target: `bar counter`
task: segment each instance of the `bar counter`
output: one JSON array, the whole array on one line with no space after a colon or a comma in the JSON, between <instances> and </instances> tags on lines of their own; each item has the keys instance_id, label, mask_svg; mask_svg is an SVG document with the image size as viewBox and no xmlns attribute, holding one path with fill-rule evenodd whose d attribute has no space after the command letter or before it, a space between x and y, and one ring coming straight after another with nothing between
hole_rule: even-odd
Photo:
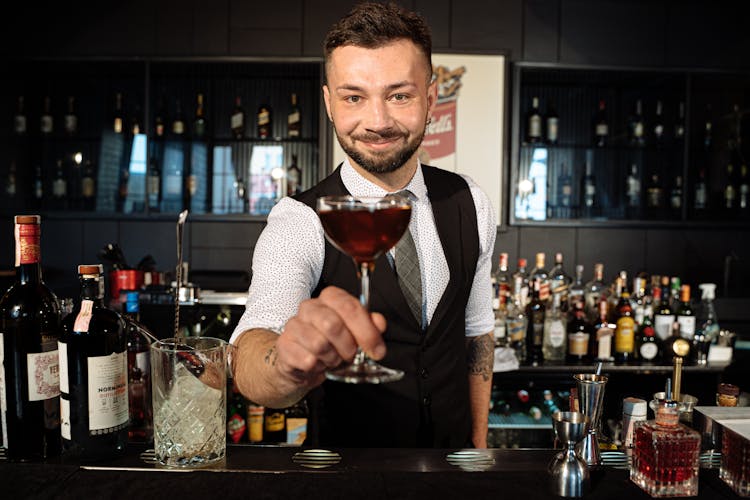
<instances>
[{"instance_id":1,"label":"bar counter","mask_svg":"<svg viewBox=\"0 0 750 500\"><path fill-rule=\"evenodd\" d=\"M20 463L0 462L0 497L10 499L79 499L83 498L130 499L159 498L163 500L231 498L302 498L306 500L339 498L372 499L428 498L477 499L481 498L534 500L541 498L558 498L549 491L547 465L556 452L552 450L510 450L506 449L474 450L392 449L332 449L342 457L339 463L317 469L302 465L294 456L302 450L295 447L266 447L237 445L228 447L226 463L216 468L185 471L163 470L143 459L149 455L143 447L131 446L124 457L104 462L88 464L67 463L61 460L45 463ZM615 463L592 472L592 489L584 498L609 500L620 499L651 498L628 479L628 470ZM718 477L718 468L700 470L699 499L738 498Z\"/></svg>"}]
</instances>

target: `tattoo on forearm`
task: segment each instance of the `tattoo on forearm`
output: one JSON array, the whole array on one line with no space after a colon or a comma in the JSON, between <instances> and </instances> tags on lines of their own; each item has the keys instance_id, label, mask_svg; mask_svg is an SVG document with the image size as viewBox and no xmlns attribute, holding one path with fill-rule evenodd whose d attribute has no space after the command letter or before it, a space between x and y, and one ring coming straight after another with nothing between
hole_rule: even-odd
<instances>
[{"instance_id":1,"label":"tattoo on forearm","mask_svg":"<svg viewBox=\"0 0 750 500\"><path fill-rule=\"evenodd\" d=\"M492 372L494 359L494 341L492 335L488 334L467 339L467 364L471 375L482 376L485 381L490 380L492 376Z\"/></svg>"},{"instance_id":2,"label":"tattoo on forearm","mask_svg":"<svg viewBox=\"0 0 750 500\"><path fill-rule=\"evenodd\" d=\"M264 359L265 363L270 365L274 367L278 356L275 345L268 349L268 350L264 357Z\"/></svg>"}]
</instances>

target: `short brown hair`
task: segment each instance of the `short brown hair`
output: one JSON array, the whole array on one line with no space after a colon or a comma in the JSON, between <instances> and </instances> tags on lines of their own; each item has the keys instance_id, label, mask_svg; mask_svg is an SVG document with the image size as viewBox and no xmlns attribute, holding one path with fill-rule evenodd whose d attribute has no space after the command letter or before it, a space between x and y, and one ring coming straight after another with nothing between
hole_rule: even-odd
<instances>
[{"instance_id":1,"label":"short brown hair","mask_svg":"<svg viewBox=\"0 0 750 500\"><path fill-rule=\"evenodd\" d=\"M418 14L408 10L393 2L384 3L364 2L355 6L351 11L332 26L327 33L324 43L324 53L327 62L334 49L348 45L372 49L379 48L397 40L405 39L411 41L423 52L430 75L432 71L431 58L431 35L429 27L423 18Z\"/></svg>"}]
</instances>

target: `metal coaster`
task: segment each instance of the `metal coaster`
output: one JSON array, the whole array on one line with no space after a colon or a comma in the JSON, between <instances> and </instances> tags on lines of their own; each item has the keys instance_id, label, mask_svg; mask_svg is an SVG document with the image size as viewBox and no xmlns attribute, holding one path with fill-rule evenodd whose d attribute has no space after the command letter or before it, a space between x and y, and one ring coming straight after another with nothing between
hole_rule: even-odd
<instances>
[{"instance_id":1,"label":"metal coaster","mask_svg":"<svg viewBox=\"0 0 750 500\"><path fill-rule=\"evenodd\" d=\"M601 453L602 465L618 469L629 469L631 464L631 459L628 455L623 452L619 451L602 451Z\"/></svg>"},{"instance_id":2,"label":"metal coaster","mask_svg":"<svg viewBox=\"0 0 750 500\"><path fill-rule=\"evenodd\" d=\"M341 455L332 451L321 449L309 449L294 454L292 460L297 464L309 468L318 469L330 467L338 464L341 460Z\"/></svg>"},{"instance_id":3,"label":"metal coaster","mask_svg":"<svg viewBox=\"0 0 750 500\"><path fill-rule=\"evenodd\" d=\"M495 460L493 456L485 452L473 450L461 450L447 455L446 459L451 465L456 466L465 471L474 472L480 472L488 469L495 465Z\"/></svg>"},{"instance_id":4,"label":"metal coaster","mask_svg":"<svg viewBox=\"0 0 750 500\"><path fill-rule=\"evenodd\" d=\"M155 457L155 450L153 449L147 449L139 455L140 460L145 463L148 464L156 464L158 463Z\"/></svg>"},{"instance_id":5,"label":"metal coaster","mask_svg":"<svg viewBox=\"0 0 750 500\"><path fill-rule=\"evenodd\" d=\"M708 469L716 469L720 468L721 464L721 452L712 450L701 453L699 456L699 463L701 468Z\"/></svg>"}]
</instances>

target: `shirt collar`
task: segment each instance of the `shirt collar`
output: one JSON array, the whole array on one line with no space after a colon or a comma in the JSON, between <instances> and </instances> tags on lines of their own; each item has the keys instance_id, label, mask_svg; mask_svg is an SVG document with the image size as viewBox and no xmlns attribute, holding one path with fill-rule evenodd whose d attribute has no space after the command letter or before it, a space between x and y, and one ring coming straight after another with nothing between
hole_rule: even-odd
<instances>
[{"instance_id":1,"label":"shirt collar","mask_svg":"<svg viewBox=\"0 0 750 500\"><path fill-rule=\"evenodd\" d=\"M349 192L354 196L374 196L381 197L390 193L373 183L358 173L351 164L347 157L343 163L341 170L341 178L344 185ZM421 167L421 162L418 161L417 168L413 177L403 189L410 191L413 196L417 201L427 198L427 189Z\"/></svg>"}]
</instances>

